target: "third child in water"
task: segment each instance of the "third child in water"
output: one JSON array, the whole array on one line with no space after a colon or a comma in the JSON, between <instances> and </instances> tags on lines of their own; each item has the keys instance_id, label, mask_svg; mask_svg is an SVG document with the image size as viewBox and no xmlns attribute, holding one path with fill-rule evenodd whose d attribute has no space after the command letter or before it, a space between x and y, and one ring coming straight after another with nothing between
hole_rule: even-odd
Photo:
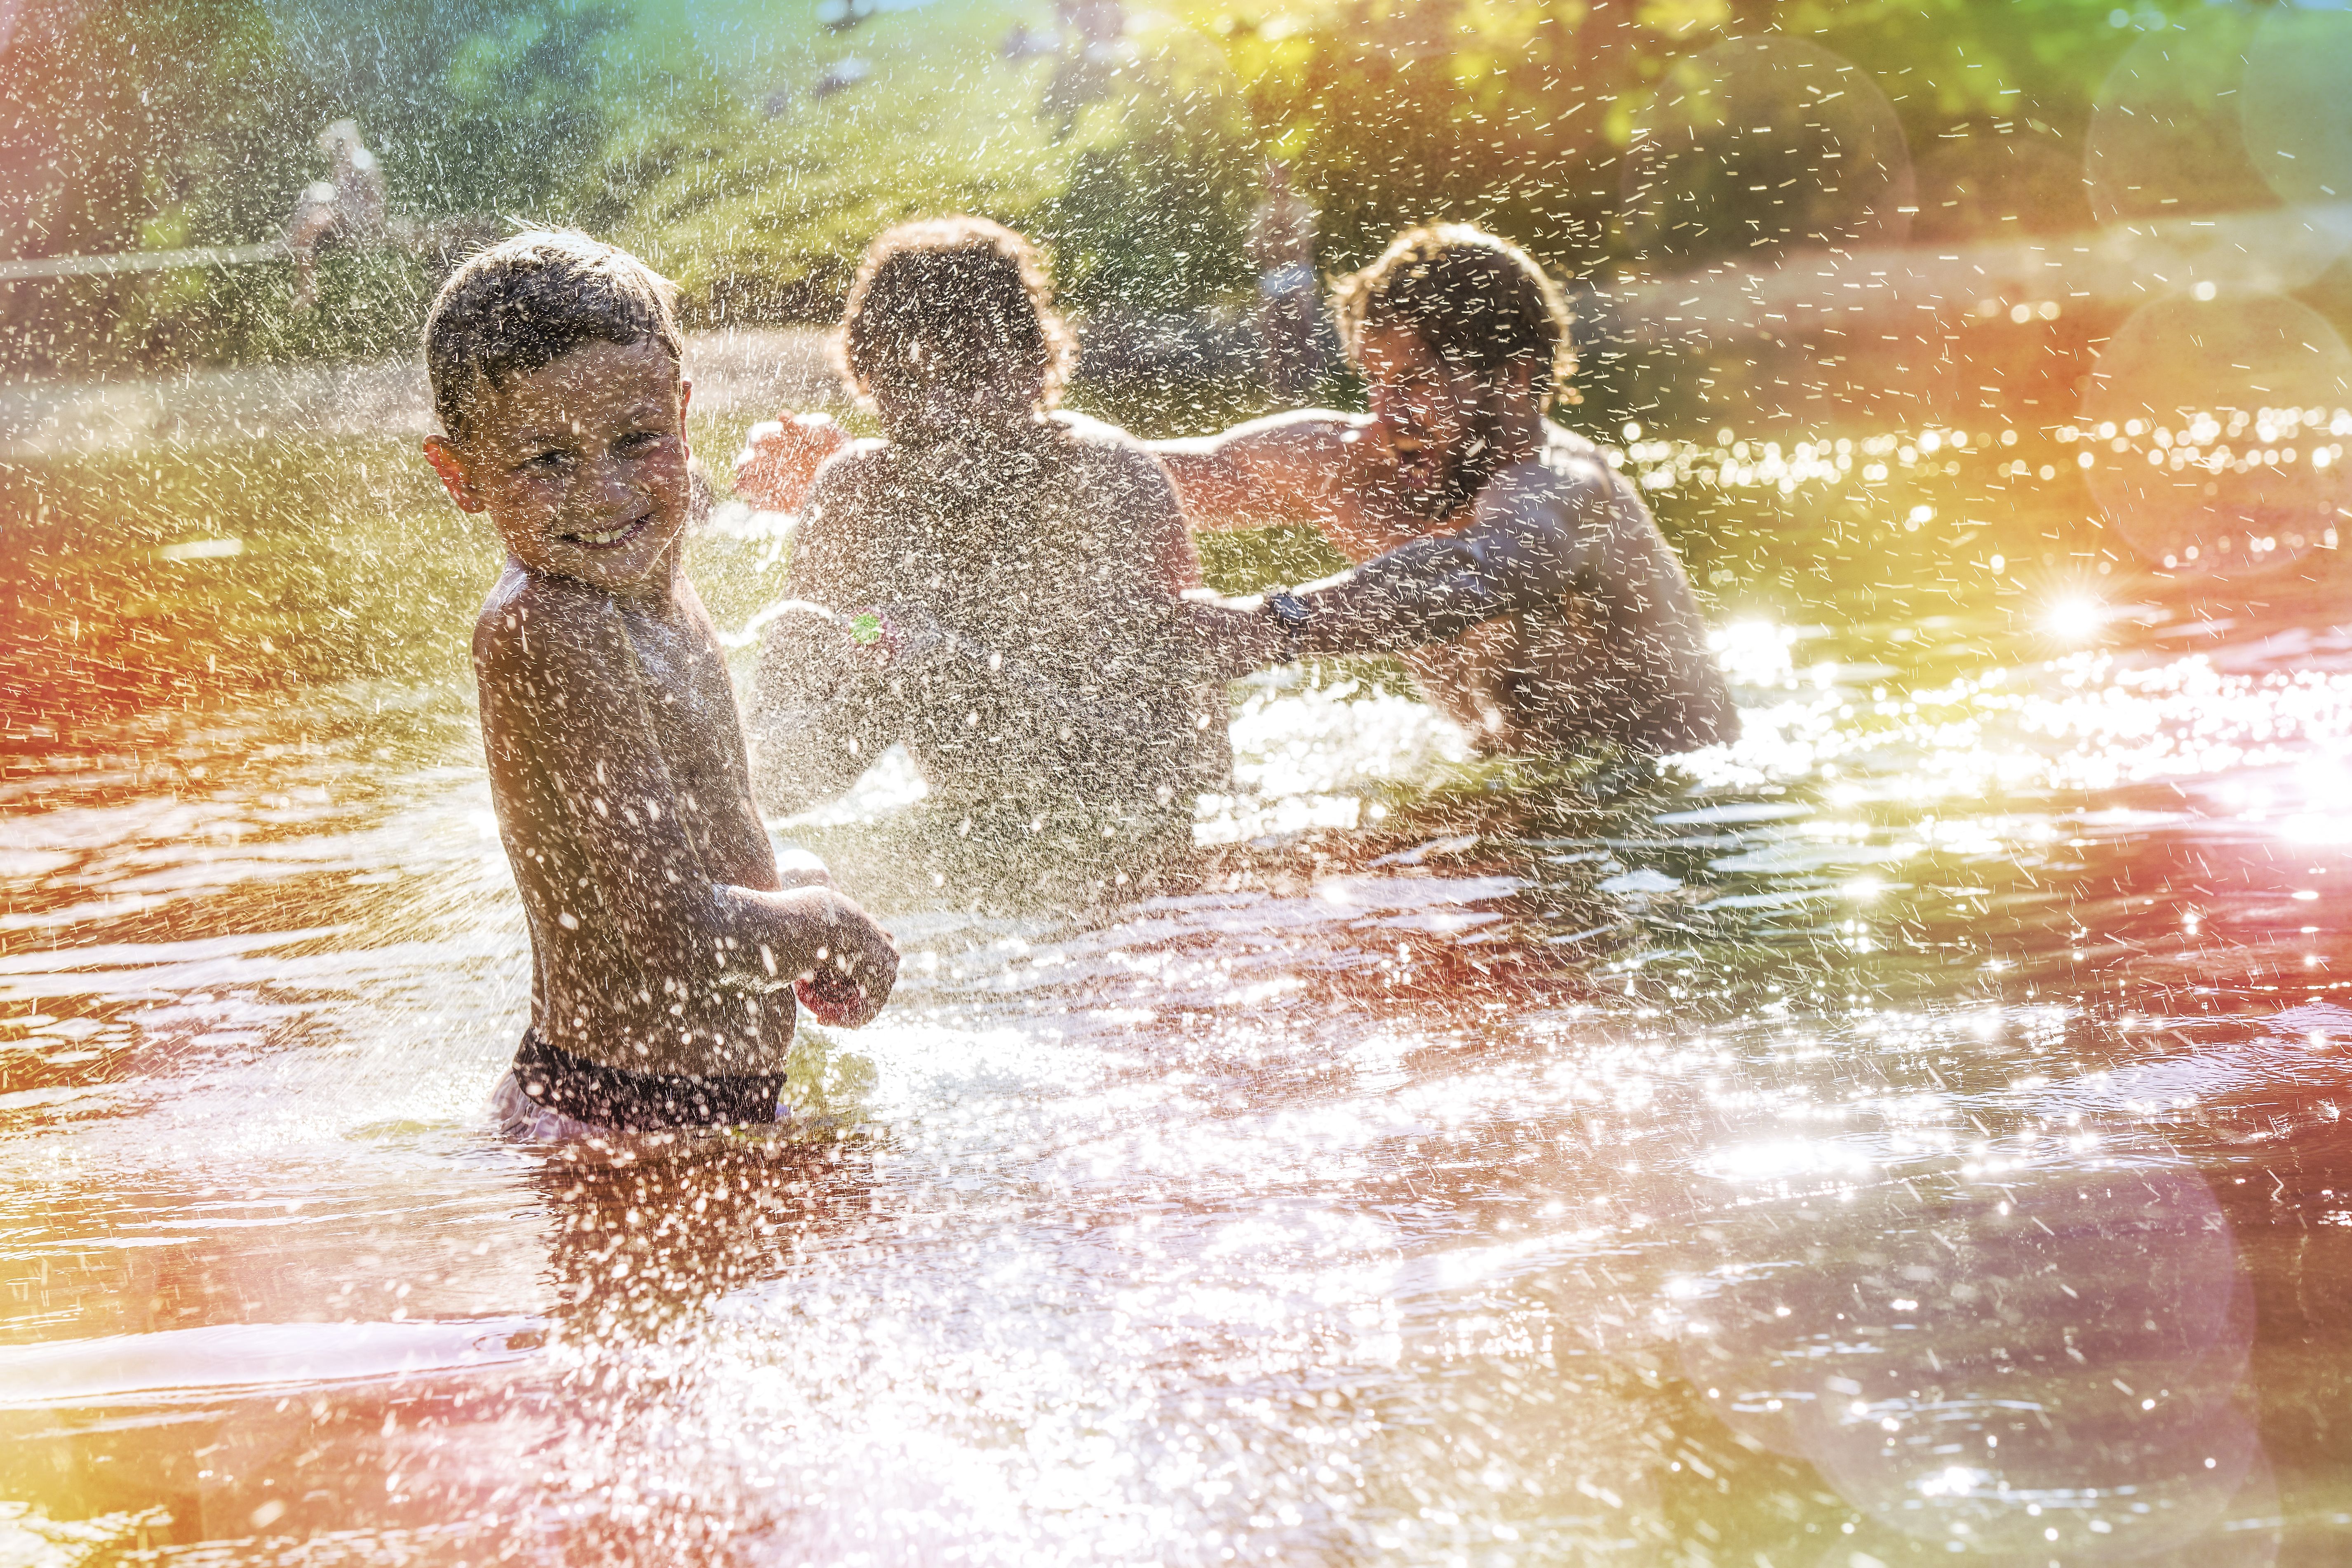
<instances>
[{"instance_id":1,"label":"third child in water","mask_svg":"<svg viewBox=\"0 0 2352 1568\"><path fill-rule=\"evenodd\" d=\"M929 785L930 807L996 854L1024 846L1049 817L1081 817L1094 840L1119 822L1145 839L1173 835L1189 847L1193 795L1223 778L1229 762L1223 685L1203 681L1181 596L1200 576L1168 477L1142 446L1114 427L1054 407L1073 353L1034 252L1017 234L983 219L956 218L900 226L874 241L852 290L836 347L845 382L879 416L888 439L850 442L828 421L802 421L758 437L738 477L743 494L801 510L785 588L763 647L750 724L753 784L771 811L795 812L845 789L892 743L904 743Z\"/></svg>"}]
</instances>

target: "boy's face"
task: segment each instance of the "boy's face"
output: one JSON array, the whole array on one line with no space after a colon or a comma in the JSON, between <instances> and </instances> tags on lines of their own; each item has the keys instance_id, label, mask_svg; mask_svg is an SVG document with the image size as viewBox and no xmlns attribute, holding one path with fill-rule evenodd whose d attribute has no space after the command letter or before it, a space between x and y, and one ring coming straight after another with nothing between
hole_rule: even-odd
<instances>
[{"instance_id":1,"label":"boy's face","mask_svg":"<svg viewBox=\"0 0 2352 1568\"><path fill-rule=\"evenodd\" d=\"M649 337L626 346L596 341L576 348L537 372L513 377L502 387L478 386L463 439L427 438L425 451L452 497L465 511L488 514L510 556L527 570L563 575L614 591L644 584L668 558L688 521L690 491L683 419L691 388L659 342Z\"/></svg>"},{"instance_id":2,"label":"boy's face","mask_svg":"<svg viewBox=\"0 0 2352 1568\"><path fill-rule=\"evenodd\" d=\"M1457 478L1486 390L1477 378L1446 362L1410 331L1368 329L1361 336L1360 363L1366 378L1370 412L1390 430L1397 455L1399 480L1413 510L1425 516L1441 517L1459 503Z\"/></svg>"},{"instance_id":3,"label":"boy's face","mask_svg":"<svg viewBox=\"0 0 2352 1568\"><path fill-rule=\"evenodd\" d=\"M1531 398L1529 371L1517 367L1498 383L1448 362L1411 330L1370 328L1362 332L1359 359L1366 381L1370 412L1389 429L1397 458L1398 480L1413 512L1440 520L1470 500L1491 473L1500 416L1507 405Z\"/></svg>"}]
</instances>

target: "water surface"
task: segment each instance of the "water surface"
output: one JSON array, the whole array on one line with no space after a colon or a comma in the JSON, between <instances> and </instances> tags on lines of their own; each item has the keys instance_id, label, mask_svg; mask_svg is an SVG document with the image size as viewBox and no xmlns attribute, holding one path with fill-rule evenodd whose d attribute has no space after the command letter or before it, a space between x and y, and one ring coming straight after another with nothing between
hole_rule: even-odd
<instances>
[{"instance_id":1,"label":"water surface","mask_svg":"<svg viewBox=\"0 0 2352 1568\"><path fill-rule=\"evenodd\" d=\"M2335 1562L2352 1535L2342 1421L2352 1218L2347 955L2352 658L2331 546L2252 580L2154 579L2089 533L2065 442L1875 432L1636 441L1629 457L1684 534L1747 714L1743 742L1675 766L1465 764L1458 740L1380 664L1318 666L1235 688L1236 788L1202 805L1196 876L1176 889L1073 912L889 893L906 965L896 1003L864 1032L805 1031L792 1080L806 1131L569 1161L498 1142L484 1103L525 1018L526 945L482 783L463 636L493 567L487 539L436 501L400 431L246 438L216 431L36 455L5 478L13 606L0 920L0 1557L74 1563L1665 1563L1766 1564ZM886 769L845 806L777 828L877 889L911 790ZM722 510L694 567L724 625L758 608L779 551L767 521ZM1312 552L1261 540L1213 558L1236 582ZM701 432L726 450L749 408Z\"/></svg>"}]
</instances>

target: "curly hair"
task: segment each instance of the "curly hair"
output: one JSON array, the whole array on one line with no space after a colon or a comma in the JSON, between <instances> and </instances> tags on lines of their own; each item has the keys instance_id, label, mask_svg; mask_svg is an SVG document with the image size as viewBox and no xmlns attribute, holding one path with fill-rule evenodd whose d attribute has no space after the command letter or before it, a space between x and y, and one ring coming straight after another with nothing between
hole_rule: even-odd
<instances>
[{"instance_id":1,"label":"curly hair","mask_svg":"<svg viewBox=\"0 0 2352 1568\"><path fill-rule=\"evenodd\" d=\"M1399 236L1371 265L1337 280L1333 300L1341 337L1351 361L1359 361L1366 331L1407 330L1448 363L1492 377L1527 364L1539 402L1557 393L1563 402L1579 400L1570 383L1577 363L1570 330L1573 320L1560 289L1538 263L1515 245L1469 225L1445 224L1414 227Z\"/></svg>"},{"instance_id":2,"label":"curly hair","mask_svg":"<svg viewBox=\"0 0 2352 1568\"><path fill-rule=\"evenodd\" d=\"M919 366L923 376L974 385L1008 359L1038 376L1040 407L1056 404L1076 360L1076 339L1055 308L1046 268L1027 238L1000 224L975 216L959 216L906 223L887 230L871 242L848 295L842 325L832 342L835 366L853 393L869 405L874 378L892 366Z\"/></svg>"},{"instance_id":3,"label":"curly hair","mask_svg":"<svg viewBox=\"0 0 2352 1568\"><path fill-rule=\"evenodd\" d=\"M677 364L682 360L682 338L673 312L674 286L633 255L573 230L528 230L473 254L442 284L424 327L424 345L436 416L451 439L464 440L467 418L481 386L497 389L513 376L531 374L587 342L604 342L625 346L653 338Z\"/></svg>"}]
</instances>

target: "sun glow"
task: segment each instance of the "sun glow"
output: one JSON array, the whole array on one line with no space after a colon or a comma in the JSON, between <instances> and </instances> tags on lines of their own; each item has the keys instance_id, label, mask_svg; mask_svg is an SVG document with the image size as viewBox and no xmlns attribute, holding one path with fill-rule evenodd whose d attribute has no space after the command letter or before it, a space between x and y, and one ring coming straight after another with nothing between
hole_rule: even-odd
<instances>
[{"instance_id":1,"label":"sun glow","mask_svg":"<svg viewBox=\"0 0 2352 1568\"><path fill-rule=\"evenodd\" d=\"M2054 600L2045 607L2041 617L2041 626L2052 635L2071 642L2084 642L2097 637L2110 616L2109 606L2089 595L2071 594Z\"/></svg>"}]
</instances>

